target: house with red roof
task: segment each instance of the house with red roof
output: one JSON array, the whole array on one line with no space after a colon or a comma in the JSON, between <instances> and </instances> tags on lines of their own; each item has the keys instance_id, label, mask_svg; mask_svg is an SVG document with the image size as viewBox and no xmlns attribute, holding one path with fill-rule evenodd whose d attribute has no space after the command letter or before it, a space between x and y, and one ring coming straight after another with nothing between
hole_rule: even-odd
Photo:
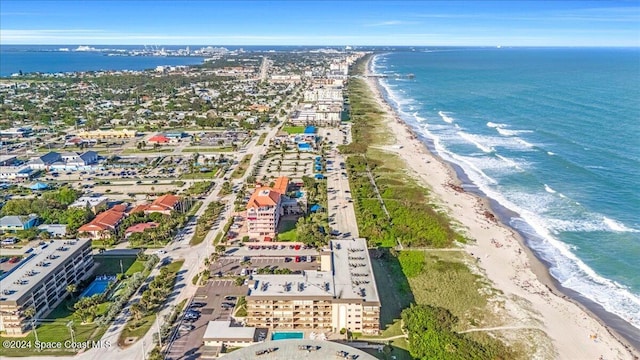
<instances>
[{"instance_id":1,"label":"house with red roof","mask_svg":"<svg viewBox=\"0 0 640 360\"><path fill-rule=\"evenodd\" d=\"M109 237L117 231L120 224L127 214L125 212L128 207L124 204L119 204L106 211L100 213L90 222L82 226L78 229L78 233L82 234L83 233L87 234L90 238L96 239Z\"/></svg>"},{"instance_id":2,"label":"house with red roof","mask_svg":"<svg viewBox=\"0 0 640 360\"><path fill-rule=\"evenodd\" d=\"M161 213L166 215L170 215L172 211L178 211L182 210L182 199L178 196L171 194L167 194L157 198L150 204L144 204L138 205L131 210L130 213L141 212L147 214L155 212Z\"/></svg>"},{"instance_id":3,"label":"house with red roof","mask_svg":"<svg viewBox=\"0 0 640 360\"><path fill-rule=\"evenodd\" d=\"M147 142L151 144L156 144L154 143L161 144L168 144L170 141L170 139L162 134L158 134L156 135L151 137Z\"/></svg>"},{"instance_id":4,"label":"house with red roof","mask_svg":"<svg viewBox=\"0 0 640 360\"><path fill-rule=\"evenodd\" d=\"M144 223L136 224L131 226L125 230L125 237L129 237L132 233L142 233L147 229L154 228L158 226L159 224L155 222L146 222L148 223Z\"/></svg>"}]
</instances>

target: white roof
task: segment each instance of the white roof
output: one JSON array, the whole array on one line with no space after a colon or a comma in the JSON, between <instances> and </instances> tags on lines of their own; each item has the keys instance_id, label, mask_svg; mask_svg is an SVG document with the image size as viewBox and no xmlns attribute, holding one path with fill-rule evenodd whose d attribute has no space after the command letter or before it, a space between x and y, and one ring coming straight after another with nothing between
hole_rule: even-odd
<instances>
[{"instance_id":1,"label":"white roof","mask_svg":"<svg viewBox=\"0 0 640 360\"><path fill-rule=\"evenodd\" d=\"M203 337L203 341L214 341L218 339L224 340L225 339L234 339L253 340L256 329L255 327L231 326L231 321L209 321Z\"/></svg>"}]
</instances>

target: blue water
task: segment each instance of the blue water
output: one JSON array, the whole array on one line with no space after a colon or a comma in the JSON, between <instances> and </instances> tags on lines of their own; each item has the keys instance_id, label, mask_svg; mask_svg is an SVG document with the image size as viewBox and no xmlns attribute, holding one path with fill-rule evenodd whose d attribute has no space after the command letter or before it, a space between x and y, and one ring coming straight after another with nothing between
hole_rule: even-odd
<instances>
[{"instance_id":1,"label":"blue water","mask_svg":"<svg viewBox=\"0 0 640 360\"><path fill-rule=\"evenodd\" d=\"M107 289L111 281L107 280L98 280L96 279L86 288L80 296L80 298L90 297L97 294L101 294L105 292Z\"/></svg>"},{"instance_id":2,"label":"blue water","mask_svg":"<svg viewBox=\"0 0 640 360\"><path fill-rule=\"evenodd\" d=\"M120 70L140 70L153 69L158 66L196 65L202 63L203 59L199 57L185 57L119 56L111 56L98 52L70 52L51 51L50 46L45 49L49 51L34 51L38 47L2 46L0 50L0 77L7 77L20 71L24 73L36 72L51 73L81 71ZM72 49L75 47L65 46Z\"/></svg>"},{"instance_id":3,"label":"blue water","mask_svg":"<svg viewBox=\"0 0 640 360\"><path fill-rule=\"evenodd\" d=\"M302 332L274 332L272 335L272 340L277 340L296 339L303 339L304 337L304 333Z\"/></svg>"},{"instance_id":4,"label":"blue water","mask_svg":"<svg viewBox=\"0 0 640 360\"><path fill-rule=\"evenodd\" d=\"M415 79L381 79L387 97L406 122L415 127L444 160L457 164L480 191L519 215L511 219L510 225L527 235L528 245L550 265L550 272L564 287L574 290L640 328L640 169L640 49L458 49L393 53L377 56L371 65L374 71L380 73L414 73Z\"/></svg>"}]
</instances>

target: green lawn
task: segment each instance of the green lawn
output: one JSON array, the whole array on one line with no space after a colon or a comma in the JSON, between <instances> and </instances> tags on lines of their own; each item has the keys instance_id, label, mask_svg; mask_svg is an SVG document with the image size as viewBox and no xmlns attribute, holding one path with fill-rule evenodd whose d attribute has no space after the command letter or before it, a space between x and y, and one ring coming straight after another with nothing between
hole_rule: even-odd
<instances>
[{"instance_id":1,"label":"green lawn","mask_svg":"<svg viewBox=\"0 0 640 360\"><path fill-rule=\"evenodd\" d=\"M123 344L126 338L131 337L139 338L145 335L149 330L155 323L157 311L150 311L152 312L146 315L134 326L131 318L124 327L119 337L118 344ZM184 260L179 260L172 263L166 266L170 273L177 273L180 269L184 263Z\"/></svg>"},{"instance_id":2,"label":"green lawn","mask_svg":"<svg viewBox=\"0 0 640 360\"><path fill-rule=\"evenodd\" d=\"M135 256L120 256L116 257L114 256L94 255L94 261L99 264L98 268L94 272L94 274L99 275L105 274L112 275L117 274L121 272L120 261L122 261L122 269L128 274L130 273L129 270L137 261ZM143 267L140 262L140 270L136 271L141 271Z\"/></svg>"},{"instance_id":3,"label":"green lawn","mask_svg":"<svg viewBox=\"0 0 640 360\"><path fill-rule=\"evenodd\" d=\"M183 149L182 148L182 152L196 152L200 153L205 152L232 152L234 148L230 147L187 147Z\"/></svg>"},{"instance_id":4,"label":"green lawn","mask_svg":"<svg viewBox=\"0 0 640 360\"><path fill-rule=\"evenodd\" d=\"M197 172L185 174L181 174L179 178L182 179L211 179L216 178L216 175L219 169L215 168L210 171L204 172Z\"/></svg>"},{"instance_id":5,"label":"green lawn","mask_svg":"<svg viewBox=\"0 0 640 360\"><path fill-rule=\"evenodd\" d=\"M56 308L37 326L36 331L40 342L64 342L71 339L70 333L67 324L73 320L74 337L76 342L83 342L89 340L98 341L106 331L106 327L102 328L94 324L81 324L66 307L66 301L64 301ZM2 358L7 357L15 357L44 355L63 356L70 356L75 352L70 349L49 349L38 352L35 348L35 335L33 331L26 336L18 338L0 336L0 341L9 340L16 340L25 341L31 344L31 348L23 349L7 348L1 347ZM106 308L101 306L102 309Z\"/></svg>"},{"instance_id":6,"label":"green lawn","mask_svg":"<svg viewBox=\"0 0 640 360\"><path fill-rule=\"evenodd\" d=\"M235 179L241 178L245 173L249 166L252 155L253 154L246 154L239 163L238 166L232 174L231 177Z\"/></svg>"},{"instance_id":7,"label":"green lawn","mask_svg":"<svg viewBox=\"0 0 640 360\"><path fill-rule=\"evenodd\" d=\"M152 153L165 153L172 152L175 150L172 148L161 148L163 147L155 149L151 148L146 148L141 150L136 148L128 148L123 150L121 154L131 154Z\"/></svg>"},{"instance_id":8,"label":"green lawn","mask_svg":"<svg viewBox=\"0 0 640 360\"><path fill-rule=\"evenodd\" d=\"M280 229L278 235L278 241L297 241L296 224L296 220L282 220L279 226Z\"/></svg>"},{"instance_id":9,"label":"green lawn","mask_svg":"<svg viewBox=\"0 0 640 360\"><path fill-rule=\"evenodd\" d=\"M286 126L281 129L289 134L300 134L304 132L305 127L303 126Z\"/></svg>"},{"instance_id":10,"label":"green lawn","mask_svg":"<svg viewBox=\"0 0 640 360\"><path fill-rule=\"evenodd\" d=\"M129 267L130 268L126 271L126 275L129 276L130 276L137 272L142 272L144 269L144 262L137 260Z\"/></svg>"},{"instance_id":11,"label":"green lawn","mask_svg":"<svg viewBox=\"0 0 640 360\"><path fill-rule=\"evenodd\" d=\"M261 134L256 144L256 145L260 146L261 144L262 146L266 138L267 134L268 133L264 133L262 134Z\"/></svg>"}]
</instances>

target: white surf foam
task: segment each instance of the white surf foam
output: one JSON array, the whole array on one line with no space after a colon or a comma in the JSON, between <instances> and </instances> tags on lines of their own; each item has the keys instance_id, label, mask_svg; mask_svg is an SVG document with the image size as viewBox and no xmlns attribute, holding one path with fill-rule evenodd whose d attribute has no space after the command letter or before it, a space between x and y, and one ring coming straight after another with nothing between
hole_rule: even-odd
<instances>
[{"instance_id":1,"label":"white surf foam","mask_svg":"<svg viewBox=\"0 0 640 360\"><path fill-rule=\"evenodd\" d=\"M507 129L503 127L495 127L496 130L500 135L505 136L516 136L520 134L526 133L530 133L533 131L529 130L513 130Z\"/></svg>"},{"instance_id":2,"label":"white surf foam","mask_svg":"<svg viewBox=\"0 0 640 360\"><path fill-rule=\"evenodd\" d=\"M549 193L556 193L556 190L552 189L551 187L546 184L544 184L545 191L547 191Z\"/></svg>"},{"instance_id":3,"label":"white surf foam","mask_svg":"<svg viewBox=\"0 0 640 360\"><path fill-rule=\"evenodd\" d=\"M490 122L486 122L488 123L486 125L491 128L498 128L505 127L508 125L504 124Z\"/></svg>"},{"instance_id":4,"label":"white surf foam","mask_svg":"<svg viewBox=\"0 0 640 360\"><path fill-rule=\"evenodd\" d=\"M479 141L478 136L464 132L465 131L459 131L458 134L459 136L470 143L474 144L477 148L486 153L490 153L495 151L495 149L490 146L487 146L483 144Z\"/></svg>"},{"instance_id":5,"label":"white surf foam","mask_svg":"<svg viewBox=\"0 0 640 360\"><path fill-rule=\"evenodd\" d=\"M550 151L549 151L546 153L550 156L554 156L556 154L554 153Z\"/></svg>"},{"instance_id":6,"label":"white surf foam","mask_svg":"<svg viewBox=\"0 0 640 360\"><path fill-rule=\"evenodd\" d=\"M639 230L631 228L628 227L623 224L622 223L604 216L603 221L607 226L610 230L617 232L639 232Z\"/></svg>"},{"instance_id":7,"label":"white surf foam","mask_svg":"<svg viewBox=\"0 0 640 360\"><path fill-rule=\"evenodd\" d=\"M444 121L451 124L452 123L454 122L454 119L451 117L447 115L449 114L442 111L437 112L442 119Z\"/></svg>"},{"instance_id":8,"label":"white surf foam","mask_svg":"<svg viewBox=\"0 0 640 360\"><path fill-rule=\"evenodd\" d=\"M538 202L532 206L528 203L516 202L532 209L532 211L518 205L509 199L512 194L504 195L495 188L499 186L497 180L486 174L478 164L480 161L485 166L490 163L496 164L495 159L487 162L488 156L473 158L462 156L449 151L439 137L428 130L425 123L419 127L423 133L432 140L437 153L446 160L456 163L462 167L469 178L482 192L505 207L519 213L521 217L513 219L513 225L519 228L523 225L537 235L539 240L533 239L529 245L551 264L550 273L564 286L572 289L603 306L607 310L619 316L640 329L640 298L621 285L599 275L574 254L577 248L557 240L550 229L557 231L562 228L567 229L570 223L577 224L573 221L551 219L541 216L538 212L543 213L549 205L549 198L555 197L558 202L562 200L547 191L537 194L530 194L530 198ZM607 229L607 231L636 231L614 220L601 216L599 221L585 220L572 227L575 229ZM464 140L472 143L484 153L493 151L492 147L496 141L458 131L458 139L471 135ZM487 123L487 127L505 127L505 124ZM499 142L501 146L507 144L521 146L525 144L510 142L512 143ZM504 161L500 161L501 165L495 165L504 167L509 165ZM396 102L401 111L403 101ZM389 98L394 94L386 88ZM546 152L550 156L556 155L551 152ZM565 198L563 194L558 194L560 198ZM506 136L501 139L512 139Z\"/></svg>"}]
</instances>

